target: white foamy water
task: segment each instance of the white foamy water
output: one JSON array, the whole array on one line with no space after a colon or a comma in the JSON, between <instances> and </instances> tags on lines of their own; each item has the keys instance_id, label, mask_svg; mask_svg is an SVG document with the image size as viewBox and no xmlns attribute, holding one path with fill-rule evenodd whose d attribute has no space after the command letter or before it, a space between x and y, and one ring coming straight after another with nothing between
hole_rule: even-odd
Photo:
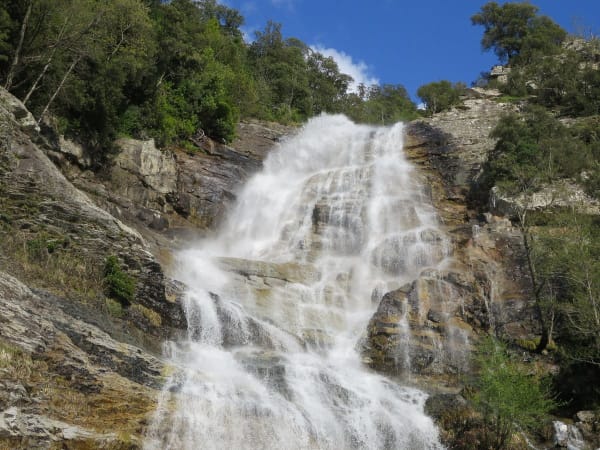
<instances>
[{"instance_id":1,"label":"white foamy water","mask_svg":"<svg viewBox=\"0 0 600 450\"><path fill-rule=\"evenodd\" d=\"M384 128L355 125L343 116L324 116L311 120L297 136L290 139L269 155L261 172L248 181L218 236L180 254L180 279L189 286L186 303L189 326L188 340L169 346L174 373L166 384L145 444L145 449L290 449L441 449L435 426L422 410L427 395L416 389L405 387L364 367L357 349L382 295L414 279L424 267L434 267L447 255L447 246L436 227L436 215L402 150L403 125Z\"/></svg>"}]
</instances>

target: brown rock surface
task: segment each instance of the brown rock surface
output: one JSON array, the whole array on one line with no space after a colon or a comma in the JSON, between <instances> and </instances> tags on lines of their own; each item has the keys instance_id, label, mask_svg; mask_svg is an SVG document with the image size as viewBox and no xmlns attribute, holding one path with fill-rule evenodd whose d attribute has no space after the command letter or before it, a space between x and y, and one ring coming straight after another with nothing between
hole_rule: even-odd
<instances>
[{"instance_id":1,"label":"brown rock surface","mask_svg":"<svg viewBox=\"0 0 600 450\"><path fill-rule=\"evenodd\" d=\"M115 340L98 327L78 318L87 315L84 308L75 316L64 300L54 297L40 297L13 277L0 272L0 409L0 447L15 449L58 448L99 448L126 449L139 447L147 416L154 408L161 380L162 362L138 347Z\"/></svg>"},{"instance_id":2,"label":"brown rock surface","mask_svg":"<svg viewBox=\"0 0 600 450\"><path fill-rule=\"evenodd\" d=\"M151 242L166 243L165 238L203 234L217 226L236 197L237 188L262 166L262 161L279 140L298 129L269 122L245 121L238 125L236 139L228 146L205 137L196 141L197 146L192 152L181 149L157 149L152 140L119 139L116 143L119 151L110 164L97 173L81 170L80 157L73 157L74 149L79 146L63 139L58 151L49 152L77 187L90 195L93 201L116 217L134 226ZM70 160L75 160L78 164L71 164Z\"/></svg>"},{"instance_id":3,"label":"brown rock surface","mask_svg":"<svg viewBox=\"0 0 600 450\"><path fill-rule=\"evenodd\" d=\"M138 447L148 414L154 409L157 390L162 383L161 372L163 364L157 357L164 339L177 336L187 327L181 303L181 287L167 278L140 234L98 206L67 180L34 141L44 145L44 140L26 123L21 125L13 112L14 105L0 100L0 447L15 449L60 448L92 448L129 449ZM127 307L104 295L103 267L107 256L116 256L124 273L134 280L137 292Z\"/></svg>"},{"instance_id":4,"label":"brown rock surface","mask_svg":"<svg viewBox=\"0 0 600 450\"><path fill-rule=\"evenodd\" d=\"M364 358L372 367L392 373L415 372L426 376L458 373L468 369L468 351L482 332L488 331L512 340L534 338L536 330L535 316L530 300L528 275L525 269L521 234L508 220L487 214L484 219L469 209L470 191L475 184L480 170L495 142L488 135L502 115L515 106L496 102L496 92L474 90L462 107L409 123L406 130L405 152L429 184L432 202L439 214L442 232L449 236L452 244L451 259L443 271L426 270L412 283L396 291L386 294L369 324L363 347Z\"/></svg>"},{"instance_id":5,"label":"brown rock surface","mask_svg":"<svg viewBox=\"0 0 600 450\"><path fill-rule=\"evenodd\" d=\"M407 125L405 148L408 158L424 171L431 185L434 204L439 211L445 223L462 223L467 213L467 201L470 189L495 142L489 135L502 115L514 109L513 105L495 101L496 93L476 89L477 97L466 99L462 107L437 114L430 118L414 121Z\"/></svg>"}]
</instances>

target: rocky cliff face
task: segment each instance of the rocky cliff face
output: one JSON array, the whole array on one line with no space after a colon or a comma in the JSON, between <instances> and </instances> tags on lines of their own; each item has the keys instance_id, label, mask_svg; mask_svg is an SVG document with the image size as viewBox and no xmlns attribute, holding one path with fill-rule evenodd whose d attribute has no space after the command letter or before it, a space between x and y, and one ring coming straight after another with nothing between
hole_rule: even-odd
<instances>
[{"instance_id":1,"label":"rocky cliff face","mask_svg":"<svg viewBox=\"0 0 600 450\"><path fill-rule=\"evenodd\" d=\"M49 153L76 187L85 192L100 206L115 216L139 229L149 241L164 242L163 238L171 239L183 236L185 240L194 235L202 235L218 226L225 212L235 199L237 190L241 184L260 168L268 150L279 140L295 131L293 127L249 121L238 124L236 140L230 146L215 142L205 137L195 142L196 146L191 150L178 149L158 150L153 140L143 141L132 139L121 139L116 142L118 152L99 173L90 171L91 160L83 147L61 138L58 146ZM177 245L171 241L168 245Z\"/></svg>"},{"instance_id":2,"label":"rocky cliff face","mask_svg":"<svg viewBox=\"0 0 600 450\"><path fill-rule=\"evenodd\" d=\"M235 195L237 187L259 168L271 146L294 128L248 121L239 125L237 140L229 147L203 138L194 152L158 150L152 141L122 139L116 142L119 151L100 172L90 170L94 160L84 147L60 137L49 142L42 136L35 120L18 100L0 88L0 316L0 448L104 448L111 449L138 448L150 414L154 411L166 368L162 356L162 342L176 338L187 329L182 300L183 287L166 276L163 269L170 261L170 250L178 245L175 237L184 231L203 234L215 227ZM116 257L123 274L135 281L135 298L127 302L107 298L103 269L107 257Z\"/></svg>"},{"instance_id":3,"label":"rocky cliff face","mask_svg":"<svg viewBox=\"0 0 600 450\"><path fill-rule=\"evenodd\" d=\"M498 102L498 91L473 89L461 107L435 116L429 119L412 122L408 127L406 147L410 159L421 169L428 180L432 190L432 199L439 213L444 228L454 242L454 253L458 271L470 279L469 284L474 295L469 295L462 314L475 330L490 329L513 340L532 338L531 334L537 331L531 307L525 299L530 298L529 288L530 284L525 268L521 233L507 218L487 213L480 217L476 211L469 209L469 200L477 186L477 180L482 166L496 142L488 136L503 114L515 110L515 105Z\"/></svg>"},{"instance_id":4,"label":"rocky cliff face","mask_svg":"<svg viewBox=\"0 0 600 450\"><path fill-rule=\"evenodd\" d=\"M101 208L68 181L42 151L51 150L37 132L35 122L19 101L3 92L0 98L0 307L2 318L0 324L0 446L10 448L130 448L138 442L147 416L154 408L157 391L161 384L161 342L184 331L186 327L178 285L167 278L140 234ZM104 296L103 264L109 255L116 257L125 273L135 281L136 293L128 307Z\"/></svg>"},{"instance_id":5,"label":"rocky cliff face","mask_svg":"<svg viewBox=\"0 0 600 450\"><path fill-rule=\"evenodd\" d=\"M203 234L217 227L240 185L259 168L270 147L295 129L250 121L239 125L237 141L228 147L203 138L194 152L158 150L152 141L118 140L119 153L99 172L90 171L92 159L84 148L61 138L52 146L38 133L37 124L19 101L0 89L0 316L0 444L10 448L137 448L166 372L159 343L183 333L186 327L182 303L182 287L165 275L171 249L193 234ZM408 124L405 149L426 180L442 223L441 231L451 244L451 262L442 270L424 270L416 280L384 295L361 343L365 362L377 370L399 375L409 370L450 389L457 387L457 376L469 370L468 352L483 330L492 330L514 341L535 337L536 325L523 258L522 237L508 219L488 214L481 218L467 206L471 187L494 142L487 136L502 114L513 106L497 102L493 94L474 90L464 107ZM224 259L219 263L255 292L316 276L314 267ZM108 256L116 256L123 271L136 281L136 295L129 306L105 297L102 266ZM397 350L404 345L401 318L408 317L411 350L400 358ZM315 331L309 340L326 347L328 337ZM254 339L261 339L260 326L255 325ZM317 211L314 223L327 220Z\"/></svg>"},{"instance_id":6,"label":"rocky cliff face","mask_svg":"<svg viewBox=\"0 0 600 450\"><path fill-rule=\"evenodd\" d=\"M392 373L405 373L407 369L428 377L435 376L439 387L456 385L456 375L469 370L469 351L483 331L492 331L513 341L533 339L537 330L533 306L530 302L528 273L525 269L521 234L508 219L490 214L480 217L468 207L470 194L481 168L494 144L488 135L503 113L514 107L496 101L497 93L474 89L462 107L408 124L405 148L409 159L419 167L431 190L431 198L439 214L443 231L451 241L451 259L445 271L425 270L414 282L385 295L368 328L363 350L366 362L377 369ZM404 347L401 319L406 313L408 318L410 351L406 358L399 357L399 348Z\"/></svg>"},{"instance_id":7,"label":"rocky cliff face","mask_svg":"<svg viewBox=\"0 0 600 450\"><path fill-rule=\"evenodd\" d=\"M162 382L161 376L164 365L159 359L136 345L127 344L128 338L111 319L84 305L40 291L34 292L10 275L0 271L0 312L2 316L0 332L0 445L4 448L104 448L125 449L140 444L139 437L144 427L147 415L155 408L155 398Z\"/></svg>"}]
</instances>

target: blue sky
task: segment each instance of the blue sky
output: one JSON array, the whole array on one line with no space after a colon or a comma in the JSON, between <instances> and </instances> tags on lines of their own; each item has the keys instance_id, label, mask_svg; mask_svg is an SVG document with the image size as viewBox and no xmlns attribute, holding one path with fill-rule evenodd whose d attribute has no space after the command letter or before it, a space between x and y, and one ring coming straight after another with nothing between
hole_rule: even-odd
<instances>
[{"instance_id":1,"label":"blue sky","mask_svg":"<svg viewBox=\"0 0 600 450\"><path fill-rule=\"evenodd\" d=\"M471 25L470 17L477 12L486 1L476 0L336 0L221 0L226 4L241 11L246 19L244 30L251 37L255 30L261 30L269 19L282 23L285 37L295 37L337 59L341 68L345 67L347 73L368 83L373 82L403 84L416 101L416 89L422 84L443 79L471 83L483 71L488 70L497 61L493 53L481 53L480 42L483 28ZM531 2L540 8L540 13L547 15L571 33L593 33L600 36L600 0L535 0Z\"/></svg>"}]
</instances>

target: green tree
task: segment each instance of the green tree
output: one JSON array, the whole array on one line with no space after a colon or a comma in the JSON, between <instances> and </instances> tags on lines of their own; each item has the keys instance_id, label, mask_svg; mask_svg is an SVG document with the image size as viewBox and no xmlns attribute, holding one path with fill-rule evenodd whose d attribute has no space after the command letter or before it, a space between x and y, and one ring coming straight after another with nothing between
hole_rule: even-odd
<instances>
[{"instance_id":1,"label":"green tree","mask_svg":"<svg viewBox=\"0 0 600 450\"><path fill-rule=\"evenodd\" d=\"M535 54L540 52L546 54L559 49L562 42L566 36L566 32L549 18L544 16L537 16L538 8L530 3L514 3L510 2L500 5L495 2L489 2L482 6L481 11L471 17L472 24L484 26L484 32L481 43L483 50L493 50L501 62L514 62L515 58L520 57L522 61L527 61Z\"/></svg>"},{"instance_id":2,"label":"green tree","mask_svg":"<svg viewBox=\"0 0 600 450\"><path fill-rule=\"evenodd\" d=\"M539 233L538 241L549 276L548 284L558 295L561 326L558 331L564 357L569 361L592 365L600 367L600 230L598 219L580 214L573 210L554 217L552 224Z\"/></svg>"},{"instance_id":3,"label":"green tree","mask_svg":"<svg viewBox=\"0 0 600 450\"><path fill-rule=\"evenodd\" d=\"M207 135L218 140L230 141L233 137L240 110L247 114L254 106L257 96L246 58L246 50L237 27L243 20L226 8L212 1L196 2L189 0L175 0L167 4L156 5L153 10L153 16L159 30L159 51L155 74L156 88L154 99L147 104L150 132L163 144L187 140L201 130Z\"/></svg>"},{"instance_id":4,"label":"green tree","mask_svg":"<svg viewBox=\"0 0 600 450\"><path fill-rule=\"evenodd\" d=\"M109 2L95 2L91 7L92 19L83 31L77 43L68 47L65 57L65 68L58 68L49 99L45 103L40 116L44 115L55 101L54 113L69 119L68 132L84 136L97 150L102 155L115 137L119 127L121 117L130 103L129 91L134 91L152 60L155 50L155 43L148 9L139 0L118 0Z\"/></svg>"},{"instance_id":5,"label":"green tree","mask_svg":"<svg viewBox=\"0 0 600 450\"><path fill-rule=\"evenodd\" d=\"M483 422L483 441L478 448L486 449L502 450L510 448L512 435L519 429L535 428L548 414L557 405L551 397L548 385L524 366L511 358L505 346L500 342L492 338L487 338L479 345L476 357L477 370L476 391L473 398L474 403L478 411L482 414Z\"/></svg>"},{"instance_id":6,"label":"green tree","mask_svg":"<svg viewBox=\"0 0 600 450\"><path fill-rule=\"evenodd\" d=\"M384 125L392 124L404 120L410 120L416 118L416 108L403 85L399 85L385 84L381 86L372 86L368 92L368 97L364 107L369 113L372 123L378 123Z\"/></svg>"},{"instance_id":7,"label":"green tree","mask_svg":"<svg viewBox=\"0 0 600 450\"><path fill-rule=\"evenodd\" d=\"M0 64L9 60L9 56L12 51L10 41L9 39L12 26L11 18L8 12L4 6L0 6Z\"/></svg>"},{"instance_id":8,"label":"green tree","mask_svg":"<svg viewBox=\"0 0 600 450\"><path fill-rule=\"evenodd\" d=\"M404 86L400 85L384 84L383 86L373 85L368 87L362 84L358 86L358 92L347 93L342 100L342 111L355 121L361 123L366 123L382 125L387 125L395 123L399 121L405 121L414 119L418 116L415 105L410 98Z\"/></svg>"},{"instance_id":9,"label":"green tree","mask_svg":"<svg viewBox=\"0 0 600 450\"><path fill-rule=\"evenodd\" d=\"M256 39L251 45L249 51L250 60L259 86L259 93L263 113L265 117L277 120L288 121L299 121L313 115L309 82L307 59L309 49L306 45L297 39L293 38L284 39L281 30L281 24L269 21L263 31L256 32Z\"/></svg>"},{"instance_id":10,"label":"green tree","mask_svg":"<svg viewBox=\"0 0 600 450\"><path fill-rule=\"evenodd\" d=\"M32 0L25 2L8 1L8 9L14 24L11 45L13 49L10 64L4 65L5 83L30 109L39 120L49 112L63 125L60 131L79 136L102 154L115 136L120 117L129 103L129 92L133 91L150 64L154 53L154 35L147 7L138 0Z\"/></svg>"},{"instance_id":11,"label":"green tree","mask_svg":"<svg viewBox=\"0 0 600 450\"><path fill-rule=\"evenodd\" d=\"M557 345L560 371L555 380L556 390L564 400L570 402L570 407L580 409L593 409L600 406L600 389L596 382L600 373L600 225L597 217L585 215L577 211L578 205L574 204L572 209L560 212L554 211L543 215L543 220L538 219L535 227L529 227L529 239L532 258L535 264L537 280L543 302L543 311L548 319L551 313L555 318L555 329L554 334Z\"/></svg>"},{"instance_id":12,"label":"green tree","mask_svg":"<svg viewBox=\"0 0 600 450\"><path fill-rule=\"evenodd\" d=\"M423 85L418 89L417 94L426 105L426 110L431 114L440 112L449 109L453 106L460 104L460 98L464 93L466 89L466 85L460 82L456 83L452 83L446 80L442 80L438 82L433 82Z\"/></svg>"},{"instance_id":13,"label":"green tree","mask_svg":"<svg viewBox=\"0 0 600 450\"><path fill-rule=\"evenodd\" d=\"M495 148L489 155L480 180L483 189L489 189L496 184L503 192L513 195L532 192L538 189L546 182L560 176L569 176L575 174L584 164L580 150L574 143L571 135L566 127L544 108L537 105L529 105L519 114L514 113L503 116L490 135L497 140Z\"/></svg>"},{"instance_id":14,"label":"green tree","mask_svg":"<svg viewBox=\"0 0 600 450\"><path fill-rule=\"evenodd\" d=\"M325 112L333 113L341 111L341 105L346 95L352 79L349 75L344 74L340 72L337 64L332 57L326 57L320 53L309 49L307 61L308 77L308 85L311 95L311 109L314 114Z\"/></svg>"}]
</instances>

